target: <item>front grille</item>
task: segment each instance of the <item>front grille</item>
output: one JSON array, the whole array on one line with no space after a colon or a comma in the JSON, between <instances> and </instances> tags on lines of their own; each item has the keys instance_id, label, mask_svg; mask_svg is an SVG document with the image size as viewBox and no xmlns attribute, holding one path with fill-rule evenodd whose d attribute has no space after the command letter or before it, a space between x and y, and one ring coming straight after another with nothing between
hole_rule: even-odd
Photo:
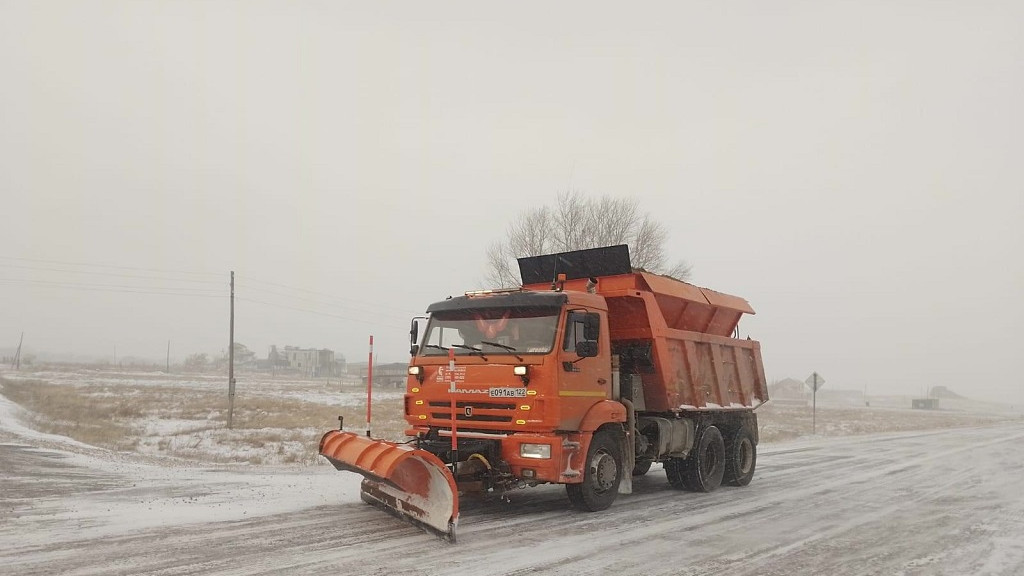
<instances>
[{"instance_id":1,"label":"front grille","mask_svg":"<svg viewBox=\"0 0 1024 576\"><path fill-rule=\"evenodd\" d=\"M472 401L461 401L456 403L456 407L462 409L471 406L474 410L478 409L491 410L515 410L517 404L511 403L490 402ZM450 408L451 403L443 401L432 401L428 403L432 407Z\"/></svg>"},{"instance_id":2,"label":"front grille","mask_svg":"<svg viewBox=\"0 0 1024 576\"><path fill-rule=\"evenodd\" d=\"M479 414L480 415L474 413L472 416L467 416L463 413L456 412L456 421L496 422L512 422L512 416L502 416ZM430 415L437 420L450 420L451 415L450 412L435 412Z\"/></svg>"},{"instance_id":3,"label":"front grille","mask_svg":"<svg viewBox=\"0 0 1024 576\"><path fill-rule=\"evenodd\" d=\"M456 401L456 421L479 422L500 422L507 423L513 420L511 412L517 409L516 403L486 401ZM437 420L451 420L451 403L444 401L429 401L429 407L436 409L443 409L443 411L432 412L431 417ZM467 410L472 414L467 416Z\"/></svg>"}]
</instances>

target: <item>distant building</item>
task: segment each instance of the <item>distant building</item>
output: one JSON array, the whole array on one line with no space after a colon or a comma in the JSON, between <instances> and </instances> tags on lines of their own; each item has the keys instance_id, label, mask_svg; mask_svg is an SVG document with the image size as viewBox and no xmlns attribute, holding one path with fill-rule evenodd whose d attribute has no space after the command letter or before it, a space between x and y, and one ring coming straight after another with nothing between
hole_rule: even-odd
<instances>
[{"instance_id":1,"label":"distant building","mask_svg":"<svg viewBox=\"0 0 1024 576\"><path fill-rule=\"evenodd\" d=\"M324 377L337 376L339 372L334 351L327 349L301 348L292 346L286 346L280 350L276 346L272 346L267 360L273 368L283 368L296 371L305 376L312 377Z\"/></svg>"},{"instance_id":2,"label":"distant building","mask_svg":"<svg viewBox=\"0 0 1024 576\"><path fill-rule=\"evenodd\" d=\"M374 364L373 369L373 379L375 385L391 385L397 387L404 386L407 378L409 363L386 363L384 364ZM348 366L349 374L358 373L363 383L366 383L368 376L368 366L366 362L360 363L350 363Z\"/></svg>"},{"instance_id":3,"label":"distant building","mask_svg":"<svg viewBox=\"0 0 1024 576\"><path fill-rule=\"evenodd\" d=\"M963 399L964 397L950 390L945 386L939 385L931 388L928 396L932 398Z\"/></svg>"},{"instance_id":4,"label":"distant building","mask_svg":"<svg viewBox=\"0 0 1024 576\"><path fill-rule=\"evenodd\" d=\"M935 410L939 409L939 398L916 398L912 400L912 409L918 409Z\"/></svg>"},{"instance_id":5,"label":"distant building","mask_svg":"<svg viewBox=\"0 0 1024 576\"><path fill-rule=\"evenodd\" d=\"M802 381L791 378L787 378L783 380L774 382L769 385L769 397L773 403L780 404L798 406L807 406L810 394Z\"/></svg>"}]
</instances>

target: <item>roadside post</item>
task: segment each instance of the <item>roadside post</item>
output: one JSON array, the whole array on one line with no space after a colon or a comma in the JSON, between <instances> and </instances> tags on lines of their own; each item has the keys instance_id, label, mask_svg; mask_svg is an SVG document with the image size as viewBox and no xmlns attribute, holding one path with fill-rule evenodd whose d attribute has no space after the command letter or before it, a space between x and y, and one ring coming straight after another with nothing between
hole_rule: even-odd
<instances>
[{"instance_id":1,"label":"roadside post","mask_svg":"<svg viewBox=\"0 0 1024 576\"><path fill-rule=\"evenodd\" d=\"M805 380L805 384L812 388L812 434L816 434L816 391L825 384L825 379L816 372L814 372Z\"/></svg>"},{"instance_id":2,"label":"roadside post","mask_svg":"<svg viewBox=\"0 0 1024 576\"><path fill-rule=\"evenodd\" d=\"M227 421L228 430L233 428L233 413L235 397L234 356L234 316L235 286L234 271L230 271L230 315L228 361L228 391L229 403Z\"/></svg>"}]
</instances>

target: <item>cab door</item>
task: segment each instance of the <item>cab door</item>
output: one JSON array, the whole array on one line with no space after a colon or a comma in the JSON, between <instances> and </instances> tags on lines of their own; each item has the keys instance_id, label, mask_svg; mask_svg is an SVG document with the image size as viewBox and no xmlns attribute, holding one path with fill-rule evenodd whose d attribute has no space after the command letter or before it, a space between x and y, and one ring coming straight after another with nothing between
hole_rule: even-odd
<instances>
[{"instance_id":1,"label":"cab door","mask_svg":"<svg viewBox=\"0 0 1024 576\"><path fill-rule=\"evenodd\" d=\"M606 315L601 311L578 307L566 311L562 340L559 344L558 356L559 364L557 369L559 376L560 430L578 430L582 419L594 404L611 397L611 380ZM578 352L586 354L581 356Z\"/></svg>"}]
</instances>

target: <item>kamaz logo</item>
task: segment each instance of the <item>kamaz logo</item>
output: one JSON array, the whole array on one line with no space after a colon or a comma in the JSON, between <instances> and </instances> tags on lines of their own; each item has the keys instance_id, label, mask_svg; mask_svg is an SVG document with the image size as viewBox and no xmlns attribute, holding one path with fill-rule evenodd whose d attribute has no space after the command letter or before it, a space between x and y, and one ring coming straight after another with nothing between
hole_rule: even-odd
<instances>
[{"instance_id":1,"label":"kamaz logo","mask_svg":"<svg viewBox=\"0 0 1024 576\"><path fill-rule=\"evenodd\" d=\"M471 406L466 406L465 409L465 415L467 418L472 417L473 413L473 407Z\"/></svg>"}]
</instances>

